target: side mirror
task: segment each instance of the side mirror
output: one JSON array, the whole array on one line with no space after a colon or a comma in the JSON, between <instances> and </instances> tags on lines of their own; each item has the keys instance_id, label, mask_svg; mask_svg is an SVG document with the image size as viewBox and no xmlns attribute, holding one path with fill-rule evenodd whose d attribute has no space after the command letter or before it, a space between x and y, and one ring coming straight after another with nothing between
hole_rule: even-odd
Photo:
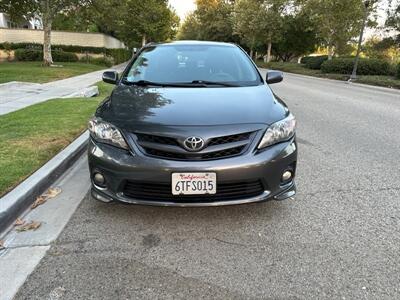
<instances>
[{"instance_id":1,"label":"side mirror","mask_svg":"<svg viewBox=\"0 0 400 300\"><path fill-rule=\"evenodd\" d=\"M114 84L116 84L118 80L118 73L115 71L105 71L102 76L102 80L107 83Z\"/></svg>"},{"instance_id":2,"label":"side mirror","mask_svg":"<svg viewBox=\"0 0 400 300\"><path fill-rule=\"evenodd\" d=\"M279 83L279 82L283 81L283 73L278 71L268 71L266 77L266 82L269 84Z\"/></svg>"}]
</instances>

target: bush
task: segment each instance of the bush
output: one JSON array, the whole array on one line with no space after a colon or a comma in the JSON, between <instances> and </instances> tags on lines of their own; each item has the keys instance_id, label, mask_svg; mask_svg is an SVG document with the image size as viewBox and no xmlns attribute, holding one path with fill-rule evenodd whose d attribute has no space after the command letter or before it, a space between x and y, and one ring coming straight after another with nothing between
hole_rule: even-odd
<instances>
[{"instance_id":1,"label":"bush","mask_svg":"<svg viewBox=\"0 0 400 300\"><path fill-rule=\"evenodd\" d=\"M89 56L85 56L81 58L80 61L87 63L109 67L113 66L114 64L114 62L112 58L108 57L102 57L96 58Z\"/></svg>"},{"instance_id":2,"label":"bush","mask_svg":"<svg viewBox=\"0 0 400 300\"><path fill-rule=\"evenodd\" d=\"M106 52L107 55L112 57L114 61L114 64L120 64L130 60L132 57L132 53L130 50L124 49L107 49Z\"/></svg>"},{"instance_id":3,"label":"bush","mask_svg":"<svg viewBox=\"0 0 400 300\"><path fill-rule=\"evenodd\" d=\"M304 56L306 57L302 57L300 61L301 64L307 64L307 62L313 57L309 56Z\"/></svg>"},{"instance_id":4,"label":"bush","mask_svg":"<svg viewBox=\"0 0 400 300\"><path fill-rule=\"evenodd\" d=\"M19 61L41 61L43 58L43 52L39 50L29 49L16 49L14 52L15 59Z\"/></svg>"},{"instance_id":5,"label":"bush","mask_svg":"<svg viewBox=\"0 0 400 300\"><path fill-rule=\"evenodd\" d=\"M54 61L57 62L76 62L79 60L77 55L75 53L60 51L52 51L52 56Z\"/></svg>"},{"instance_id":6,"label":"bush","mask_svg":"<svg viewBox=\"0 0 400 300\"><path fill-rule=\"evenodd\" d=\"M39 61L43 60L43 52L42 50L30 49L16 49L14 54L17 61ZM52 56L54 61L57 62L77 62L78 58L76 54L74 53L67 52L61 51L52 51Z\"/></svg>"},{"instance_id":7,"label":"bush","mask_svg":"<svg viewBox=\"0 0 400 300\"><path fill-rule=\"evenodd\" d=\"M88 47L69 45L52 45L52 50L55 51L66 52L83 53L104 54L112 57L115 64L119 64L128 61L132 56L132 51L125 49L109 49L101 47ZM11 43L7 45L6 43L0 43L0 49L10 48L12 50L21 49L25 49L42 51L43 45L35 43Z\"/></svg>"},{"instance_id":8,"label":"bush","mask_svg":"<svg viewBox=\"0 0 400 300\"><path fill-rule=\"evenodd\" d=\"M358 75L393 75L394 73L393 66L388 62L384 60L376 59L360 59L357 72ZM350 58L336 58L329 61L324 62L321 67L321 71L324 73L349 74L351 74L353 69L354 63L354 59Z\"/></svg>"},{"instance_id":9,"label":"bush","mask_svg":"<svg viewBox=\"0 0 400 300\"><path fill-rule=\"evenodd\" d=\"M400 62L397 66L397 78L400 79Z\"/></svg>"},{"instance_id":10,"label":"bush","mask_svg":"<svg viewBox=\"0 0 400 300\"><path fill-rule=\"evenodd\" d=\"M325 56L320 56L310 57L306 58L305 66L310 69L317 70L321 69L321 65L326 61L328 60L328 56L323 55Z\"/></svg>"}]
</instances>

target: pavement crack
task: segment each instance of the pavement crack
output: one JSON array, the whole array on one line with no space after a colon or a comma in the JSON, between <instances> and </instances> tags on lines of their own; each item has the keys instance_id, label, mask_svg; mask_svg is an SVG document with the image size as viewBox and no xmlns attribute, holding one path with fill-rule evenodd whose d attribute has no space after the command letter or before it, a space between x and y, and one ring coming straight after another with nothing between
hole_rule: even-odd
<instances>
[{"instance_id":1,"label":"pavement crack","mask_svg":"<svg viewBox=\"0 0 400 300\"><path fill-rule=\"evenodd\" d=\"M222 243L232 245L246 247L250 247L255 245L248 245L240 243L233 242L227 241L217 238L212 238L215 240Z\"/></svg>"}]
</instances>

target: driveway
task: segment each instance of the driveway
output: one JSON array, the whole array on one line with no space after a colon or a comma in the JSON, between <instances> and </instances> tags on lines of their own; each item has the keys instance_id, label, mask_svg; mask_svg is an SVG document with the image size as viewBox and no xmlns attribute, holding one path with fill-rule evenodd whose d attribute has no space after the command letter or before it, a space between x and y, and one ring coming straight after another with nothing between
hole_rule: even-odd
<instances>
[{"instance_id":1,"label":"driveway","mask_svg":"<svg viewBox=\"0 0 400 300\"><path fill-rule=\"evenodd\" d=\"M86 196L66 227L17 294L16 299L160 299L249 299L253 298L274 299L400 299L400 177L400 133L398 129L400 117L400 92L287 74L284 82L273 86L274 91L284 99L298 119L299 160L297 181L298 193L294 200L241 206L191 209L132 206L120 204L109 205L93 201ZM82 181L78 175L75 184L89 184ZM69 179L73 184L74 176L69 173ZM87 163L82 162L81 172Z\"/></svg>"},{"instance_id":2,"label":"driveway","mask_svg":"<svg viewBox=\"0 0 400 300\"><path fill-rule=\"evenodd\" d=\"M79 92L85 88L94 84L101 79L102 73L106 70L101 70L65 79L42 84L21 82L11 82L3 84L0 84L0 115L6 114L23 108L32 105L52 99L65 97L72 94ZM122 64L111 68L119 72L123 70L126 64Z\"/></svg>"}]
</instances>

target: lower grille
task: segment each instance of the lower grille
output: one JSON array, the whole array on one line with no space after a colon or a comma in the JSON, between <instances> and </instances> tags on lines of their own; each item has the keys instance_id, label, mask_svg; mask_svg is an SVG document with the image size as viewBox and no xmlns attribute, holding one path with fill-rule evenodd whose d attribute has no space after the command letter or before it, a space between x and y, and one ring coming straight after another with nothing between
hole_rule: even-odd
<instances>
[{"instance_id":1,"label":"lower grille","mask_svg":"<svg viewBox=\"0 0 400 300\"><path fill-rule=\"evenodd\" d=\"M192 202L207 203L219 201L228 201L254 197L261 195L264 191L263 183L259 180L255 180L253 181L241 182L219 183L217 185L217 193L213 195L180 195L178 196L172 195L171 184L150 183L142 182L127 181L122 192L126 197L140 200L153 201L162 201L179 203Z\"/></svg>"}]
</instances>

